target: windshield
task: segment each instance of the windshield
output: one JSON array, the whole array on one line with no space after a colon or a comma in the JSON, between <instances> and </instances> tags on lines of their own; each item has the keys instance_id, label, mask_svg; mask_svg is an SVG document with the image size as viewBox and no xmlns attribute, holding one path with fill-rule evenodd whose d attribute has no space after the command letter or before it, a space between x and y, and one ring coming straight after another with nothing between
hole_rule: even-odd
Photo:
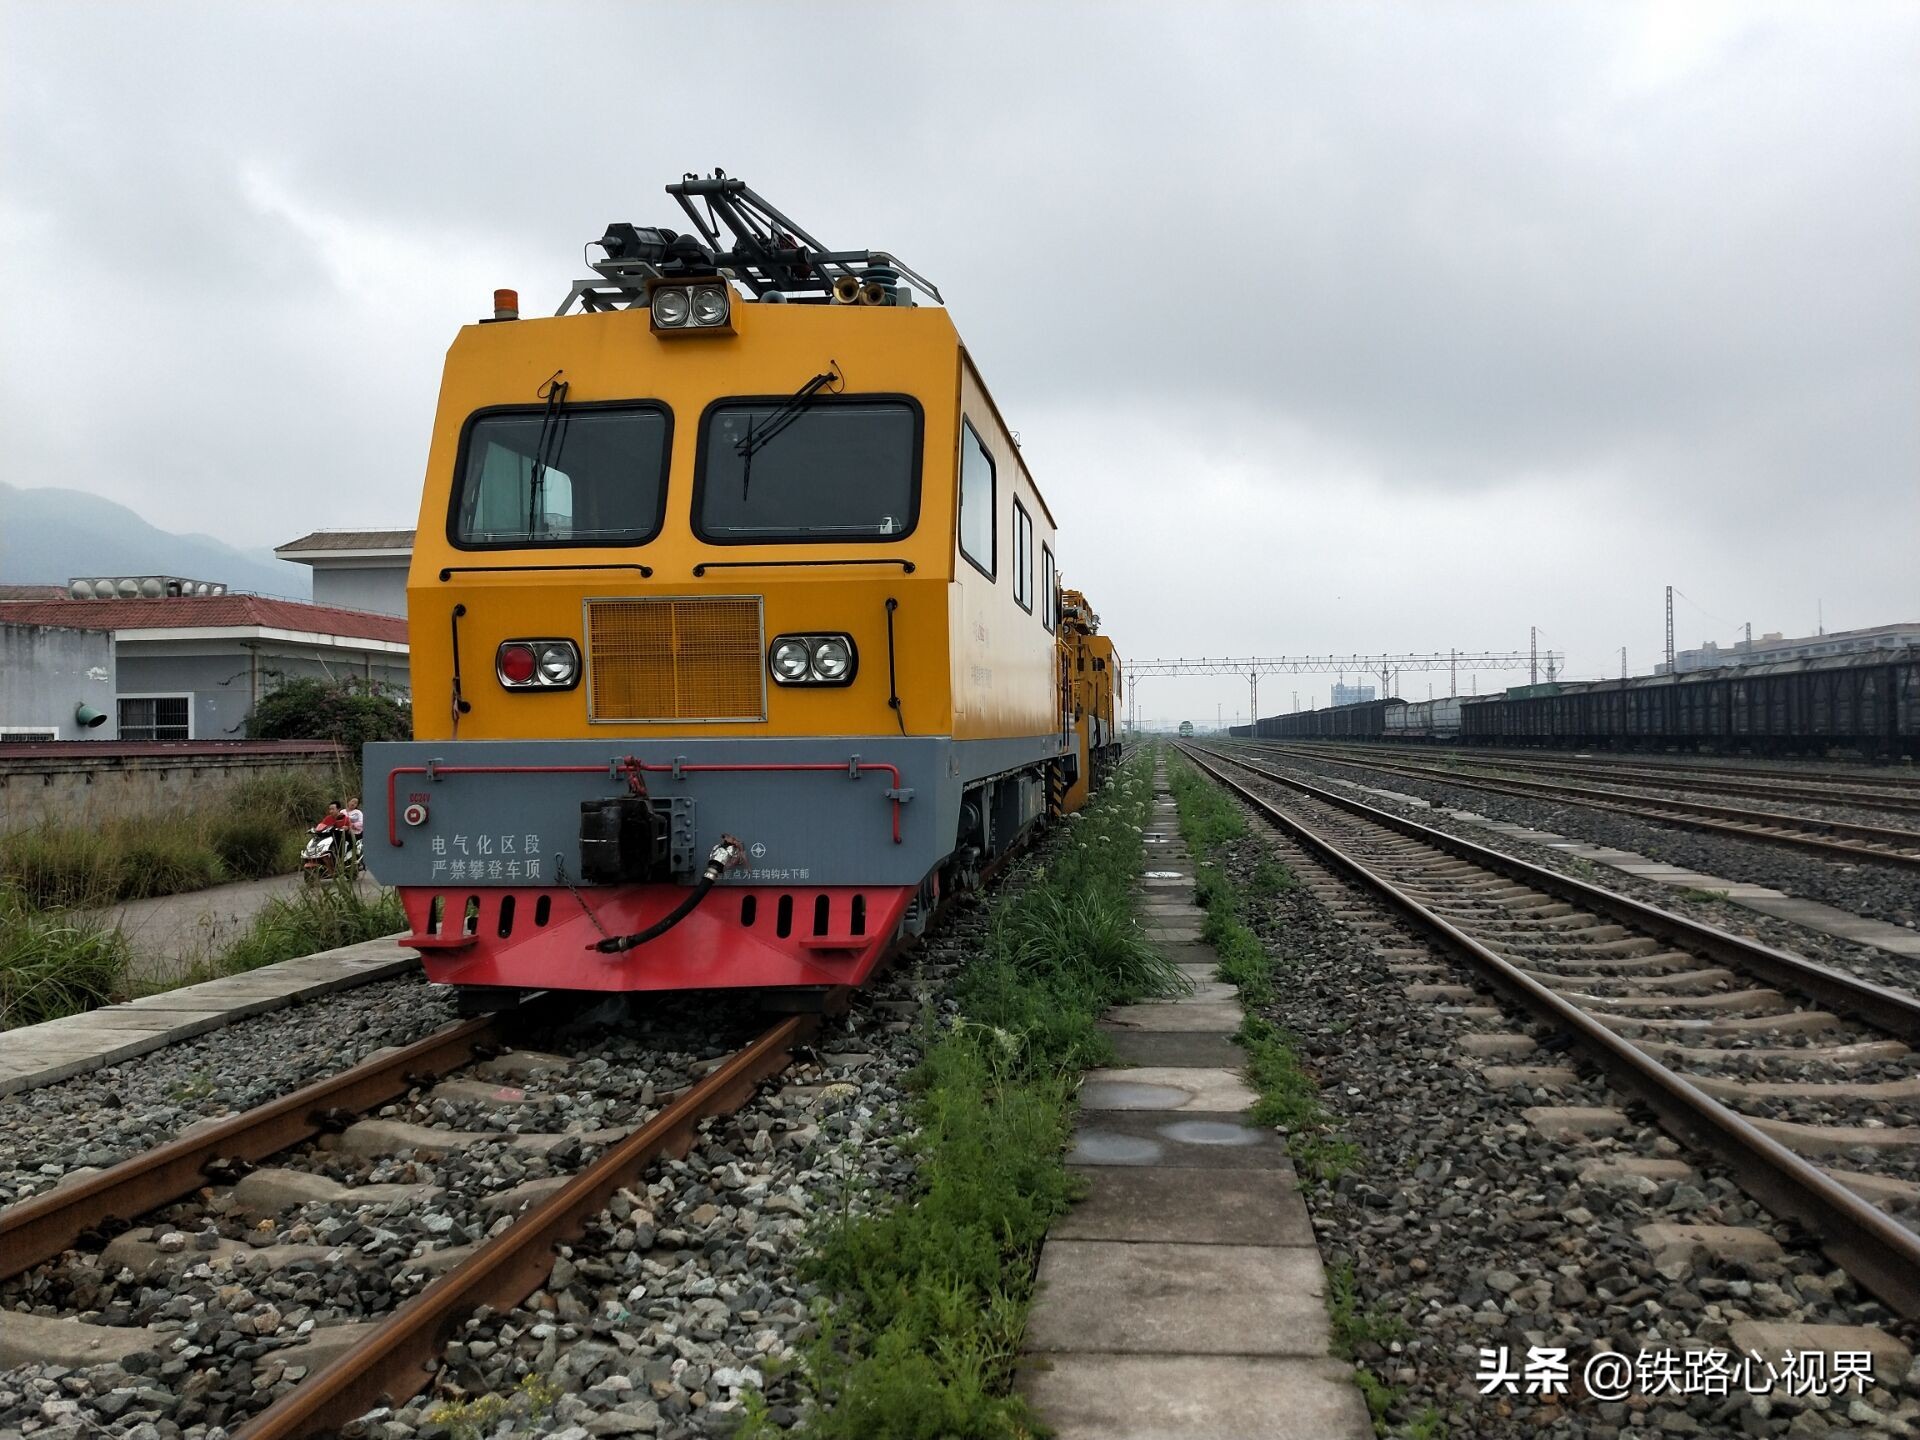
<instances>
[{"instance_id":1,"label":"windshield","mask_svg":"<svg viewBox=\"0 0 1920 1440\"><path fill-rule=\"evenodd\" d=\"M466 547L641 544L658 533L663 513L669 418L662 408L625 406L617 409L560 409L550 423L542 410L483 414L470 423L453 511L452 540ZM540 465L544 437L546 465Z\"/></svg>"},{"instance_id":2,"label":"windshield","mask_svg":"<svg viewBox=\"0 0 1920 1440\"><path fill-rule=\"evenodd\" d=\"M701 446L701 472L697 480L696 531L703 539L724 543L851 540L883 541L901 538L912 530L917 515L920 425L918 408L906 400L846 400L811 399L795 412L788 400L721 403L708 411Z\"/></svg>"}]
</instances>

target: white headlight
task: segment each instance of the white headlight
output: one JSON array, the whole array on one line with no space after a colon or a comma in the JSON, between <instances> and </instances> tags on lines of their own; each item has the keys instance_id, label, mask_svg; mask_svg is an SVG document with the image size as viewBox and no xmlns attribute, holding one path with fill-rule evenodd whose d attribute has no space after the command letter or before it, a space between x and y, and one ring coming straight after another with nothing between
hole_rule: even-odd
<instances>
[{"instance_id":1,"label":"white headlight","mask_svg":"<svg viewBox=\"0 0 1920 1440\"><path fill-rule=\"evenodd\" d=\"M678 328L688 324L691 306L690 292L686 288L668 287L655 290L650 303L654 324L663 328Z\"/></svg>"},{"instance_id":2,"label":"white headlight","mask_svg":"<svg viewBox=\"0 0 1920 1440\"><path fill-rule=\"evenodd\" d=\"M693 289L691 307L692 323L699 326L713 326L725 323L729 316L730 298L727 289L719 285L703 285Z\"/></svg>"},{"instance_id":3,"label":"white headlight","mask_svg":"<svg viewBox=\"0 0 1920 1440\"><path fill-rule=\"evenodd\" d=\"M786 639L775 646L772 659L776 678L790 682L804 681L808 678L810 661L808 647L802 639Z\"/></svg>"},{"instance_id":4,"label":"white headlight","mask_svg":"<svg viewBox=\"0 0 1920 1440\"><path fill-rule=\"evenodd\" d=\"M836 637L828 637L821 640L815 645L812 655L812 669L815 676L822 681L832 682L842 680L847 676L851 663L851 653L846 641Z\"/></svg>"},{"instance_id":5,"label":"white headlight","mask_svg":"<svg viewBox=\"0 0 1920 1440\"><path fill-rule=\"evenodd\" d=\"M566 685L573 682L577 669L577 656L571 647L555 645L544 648L539 655L539 671L542 681L550 685Z\"/></svg>"}]
</instances>

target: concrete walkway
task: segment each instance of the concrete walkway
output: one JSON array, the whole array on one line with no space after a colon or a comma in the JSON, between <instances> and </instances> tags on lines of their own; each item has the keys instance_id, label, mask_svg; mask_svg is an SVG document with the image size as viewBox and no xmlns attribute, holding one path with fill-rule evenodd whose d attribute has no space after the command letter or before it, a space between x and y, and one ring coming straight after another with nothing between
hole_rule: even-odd
<instances>
[{"instance_id":1,"label":"concrete walkway","mask_svg":"<svg viewBox=\"0 0 1920 1440\"><path fill-rule=\"evenodd\" d=\"M397 935L323 952L61 1019L0 1032L0 1097L127 1060L246 1017L281 1008L345 988L410 972L418 966L419 952L399 947Z\"/></svg>"},{"instance_id":2,"label":"concrete walkway","mask_svg":"<svg viewBox=\"0 0 1920 1440\"><path fill-rule=\"evenodd\" d=\"M1193 872L1162 772L1156 778L1156 808L1141 891L1147 933L1195 984L1186 998L1118 1008L1105 1020L1124 1068L1088 1073L1070 1165L1092 1185L1087 1198L1053 1227L1040 1258L1038 1296L1030 1317L1021 1390L1062 1440L1366 1440L1373 1432L1348 1366L1329 1358L1324 1273L1286 1147L1272 1131L1243 1123L1255 1098L1238 1071L1241 1052L1229 1040L1242 1021L1235 987L1214 982L1215 953L1199 941L1202 914L1192 902Z\"/></svg>"}]
</instances>

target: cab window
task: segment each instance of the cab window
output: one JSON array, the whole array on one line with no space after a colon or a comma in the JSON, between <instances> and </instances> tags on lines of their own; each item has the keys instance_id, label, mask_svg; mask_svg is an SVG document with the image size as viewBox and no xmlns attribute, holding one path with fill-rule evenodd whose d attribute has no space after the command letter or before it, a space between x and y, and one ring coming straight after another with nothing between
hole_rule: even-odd
<instances>
[{"instance_id":1,"label":"cab window","mask_svg":"<svg viewBox=\"0 0 1920 1440\"><path fill-rule=\"evenodd\" d=\"M1050 546L1042 543L1041 588L1042 621L1049 633L1056 629L1058 620L1057 597L1057 577L1054 557Z\"/></svg>"},{"instance_id":2,"label":"cab window","mask_svg":"<svg viewBox=\"0 0 1920 1440\"><path fill-rule=\"evenodd\" d=\"M1031 519L1021 502L1013 500L1013 592L1016 603L1031 613L1033 607L1033 531Z\"/></svg>"},{"instance_id":3,"label":"cab window","mask_svg":"<svg viewBox=\"0 0 1920 1440\"><path fill-rule=\"evenodd\" d=\"M795 405L787 399L724 401L709 408L703 422L695 484L694 529L701 538L716 543L813 542L884 542L902 539L915 528L919 494L921 426L919 407L907 399L822 398Z\"/></svg>"},{"instance_id":4,"label":"cab window","mask_svg":"<svg viewBox=\"0 0 1920 1440\"><path fill-rule=\"evenodd\" d=\"M991 579L998 573L995 538L996 482L994 463L970 422L962 422L959 533L961 551L982 573Z\"/></svg>"},{"instance_id":5,"label":"cab window","mask_svg":"<svg viewBox=\"0 0 1920 1440\"><path fill-rule=\"evenodd\" d=\"M551 415L539 408L481 412L469 421L463 440L450 516L449 539L464 548L641 544L658 534L664 511L670 418L663 406L631 406L564 409Z\"/></svg>"}]
</instances>

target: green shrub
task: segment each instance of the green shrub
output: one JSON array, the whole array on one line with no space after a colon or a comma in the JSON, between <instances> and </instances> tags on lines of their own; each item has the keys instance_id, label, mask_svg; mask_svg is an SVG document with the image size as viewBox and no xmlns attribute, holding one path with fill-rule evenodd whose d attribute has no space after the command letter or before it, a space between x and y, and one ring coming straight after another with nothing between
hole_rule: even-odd
<instances>
[{"instance_id":1,"label":"green shrub","mask_svg":"<svg viewBox=\"0 0 1920 1440\"><path fill-rule=\"evenodd\" d=\"M360 747L371 741L407 740L412 736L411 711L399 696L376 684L354 677L339 681L316 677L285 678L274 691L260 698L247 720L248 733L251 738L329 740L347 747L357 757Z\"/></svg>"},{"instance_id":2,"label":"green shrub","mask_svg":"<svg viewBox=\"0 0 1920 1440\"><path fill-rule=\"evenodd\" d=\"M211 844L228 875L235 879L255 879L286 872L296 867L298 862L297 834L276 814L254 811L229 814L213 824Z\"/></svg>"},{"instance_id":3,"label":"green shrub","mask_svg":"<svg viewBox=\"0 0 1920 1440\"><path fill-rule=\"evenodd\" d=\"M127 943L120 931L81 917L42 913L16 886L0 885L0 1029L33 1024L91 1009L123 993L130 958Z\"/></svg>"},{"instance_id":4,"label":"green shrub","mask_svg":"<svg viewBox=\"0 0 1920 1440\"><path fill-rule=\"evenodd\" d=\"M250 929L223 953L217 968L223 973L235 973L325 950L376 939L406 928L406 917L398 895L391 891L380 891L369 897L347 881L308 887L295 894L271 900L256 916Z\"/></svg>"}]
</instances>

